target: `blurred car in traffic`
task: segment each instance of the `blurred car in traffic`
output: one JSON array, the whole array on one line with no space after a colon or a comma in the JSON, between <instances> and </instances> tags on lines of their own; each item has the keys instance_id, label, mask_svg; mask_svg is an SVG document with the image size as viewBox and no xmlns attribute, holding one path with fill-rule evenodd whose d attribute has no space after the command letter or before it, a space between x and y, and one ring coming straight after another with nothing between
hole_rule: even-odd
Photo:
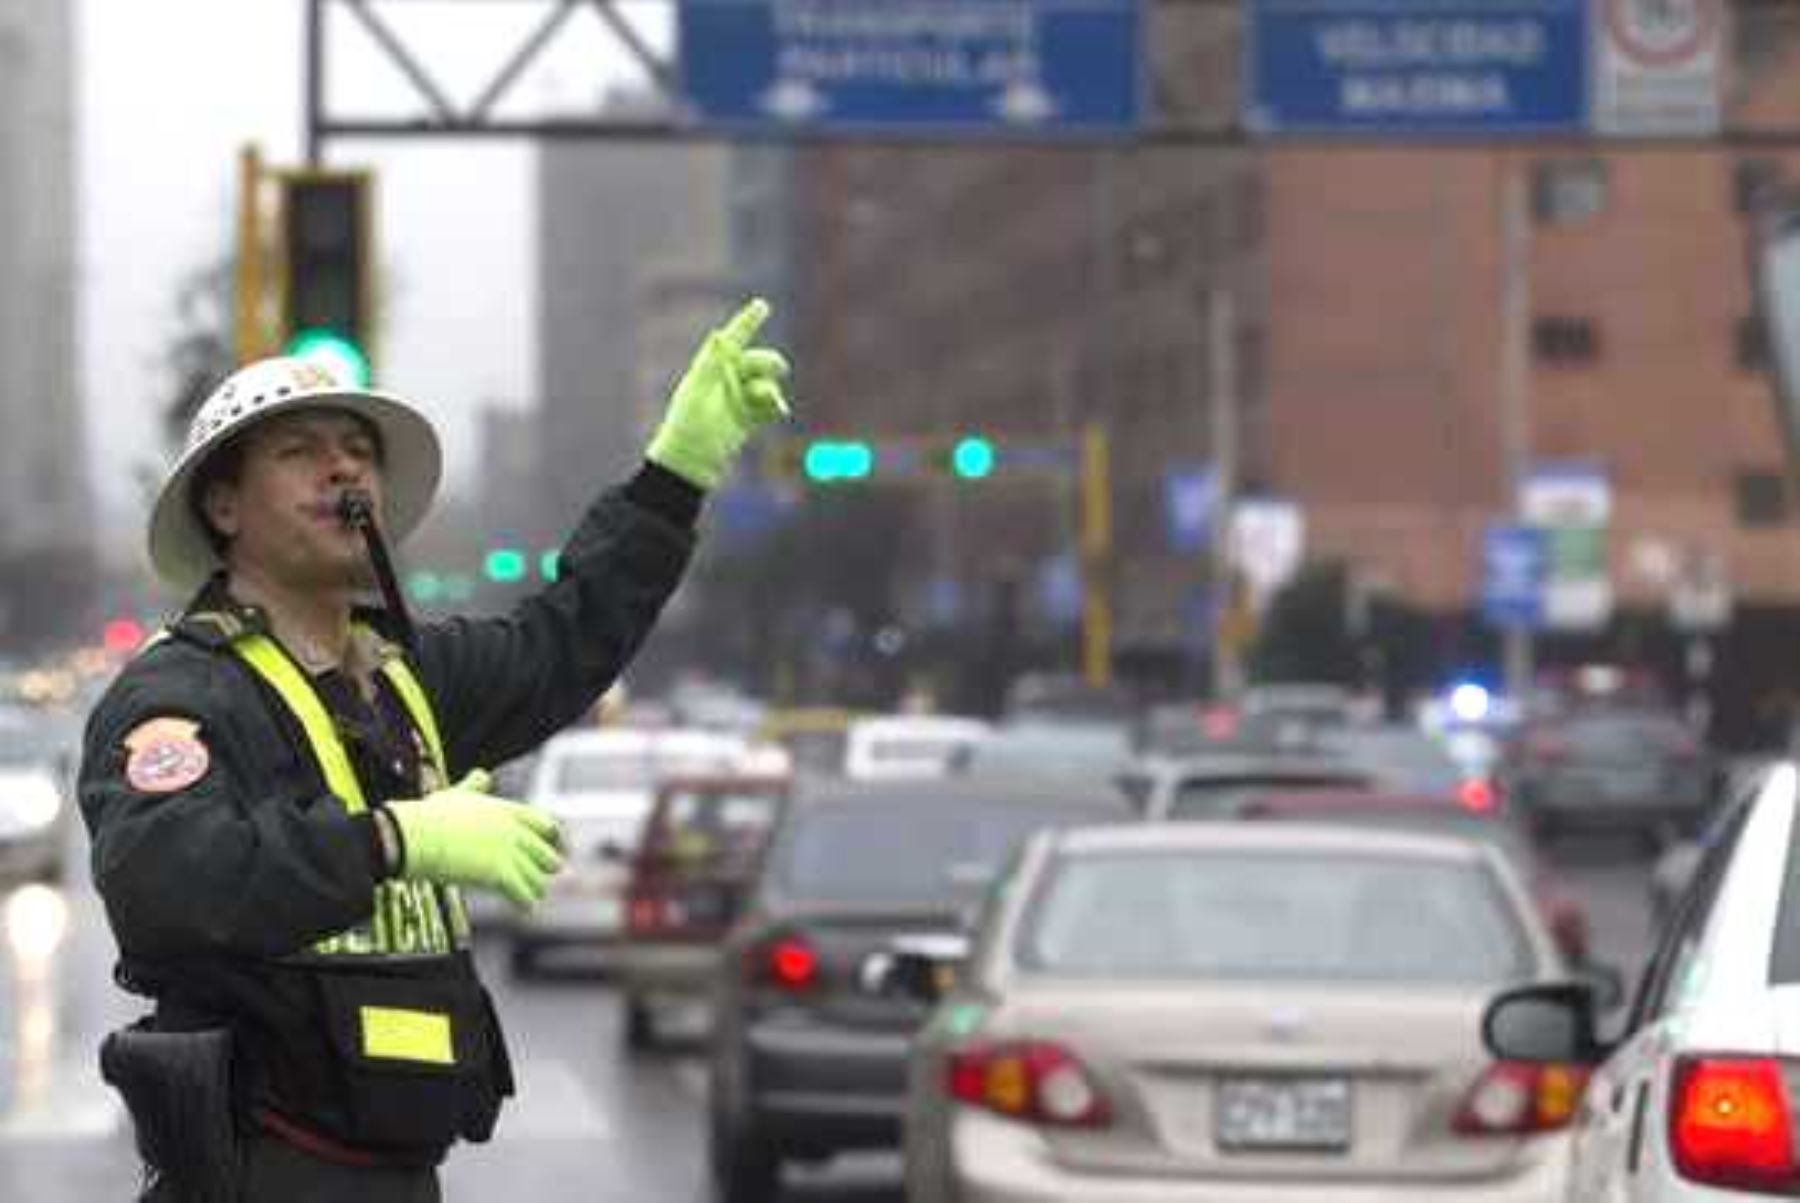
<instances>
[{"instance_id":1,"label":"blurred car in traffic","mask_svg":"<svg viewBox=\"0 0 1800 1203\"><path fill-rule=\"evenodd\" d=\"M974 744L990 736L993 727L987 721L969 717L941 715L883 715L858 719L849 726L845 745L844 775L854 780L867 781L940 777L951 771L954 764Z\"/></svg>"},{"instance_id":2,"label":"blurred car in traffic","mask_svg":"<svg viewBox=\"0 0 1800 1203\"><path fill-rule=\"evenodd\" d=\"M510 964L515 975L529 976L543 950L569 947L606 948L622 935L629 864L660 780L671 777L728 774L739 770L753 754L752 744L741 735L675 728L645 729L610 727L569 729L545 742L534 765L526 798L556 816L562 828L567 868L552 880L545 898L534 910L509 916Z\"/></svg>"},{"instance_id":3,"label":"blurred car in traffic","mask_svg":"<svg viewBox=\"0 0 1800 1203\"><path fill-rule=\"evenodd\" d=\"M784 1161L819 1161L843 1150L897 1147L908 1049L925 1010L920 1003L884 990L885 972L896 956L961 936L970 915L1028 835L1045 828L1128 817L1121 799L1108 792L961 777L934 781L801 783L778 827L743 915L724 944L716 981L708 1099L709 1164L717 1196L727 1203L773 1203Z\"/></svg>"},{"instance_id":4,"label":"blurred car in traffic","mask_svg":"<svg viewBox=\"0 0 1800 1203\"><path fill-rule=\"evenodd\" d=\"M1243 804L1272 790L1319 788L1362 790L1377 784L1368 772L1328 757L1254 750L1223 749L1194 755L1141 757L1118 777L1118 784L1141 816L1152 821L1237 817Z\"/></svg>"},{"instance_id":5,"label":"blurred car in traffic","mask_svg":"<svg viewBox=\"0 0 1800 1203\"><path fill-rule=\"evenodd\" d=\"M818 775L839 775L843 774L849 726L861 716L854 710L831 707L775 708L765 712L755 731L755 738L760 742L773 743L786 748L793 760L796 772Z\"/></svg>"},{"instance_id":6,"label":"blurred car in traffic","mask_svg":"<svg viewBox=\"0 0 1800 1203\"><path fill-rule=\"evenodd\" d=\"M1576 1071L1525 1069L1483 1055L1477 1023L1487 997L1503 984L1559 979L1564 964L1509 864L1475 841L1326 827L1201 823L1076 829L1035 838L985 918L972 957L920 1036L909 1071L904 1156L908 1203L1046 1203L1079 1200L1154 1200L1158 1203L1314 1203L1453 1199L1540 1203L1558 1197L1582 1078Z\"/></svg>"},{"instance_id":7,"label":"blurred car in traffic","mask_svg":"<svg viewBox=\"0 0 1800 1203\"><path fill-rule=\"evenodd\" d=\"M1377 724L1332 729L1321 733L1315 743L1320 752L1340 759L1363 771L1385 788L1404 792L1458 796L1473 809L1487 809L1503 803L1496 779L1463 762L1439 739L1415 727L1402 724Z\"/></svg>"},{"instance_id":8,"label":"blurred car in traffic","mask_svg":"<svg viewBox=\"0 0 1800 1203\"><path fill-rule=\"evenodd\" d=\"M1671 711L1607 706L1582 709L1550 720L1526 724L1508 751L1503 780L1540 840L1571 831L1625 831L1661 839L1666 832L1694 832L1714 804L1721 781L1717 762L1687 725Z\"/></svg>"},{"instance_id":9,"label":"blurred car in traffic","mask_svg":"<svg viewBox=\"0 0 1800 1203\"><path fill-rule=\"evenodd\" d=\"M716 969L719 945L737 914L760 863L768 838L788 800L792 782L787 777L763 775L665 779L659 786L631 863L625 898L625 934L615 961L622 993L623 1035L628 1048L646 1049L658 1042L658 1014L672 1004L692 1004L708 996Z\"/></svg>"},{"instance_id":10,"label":"blurred car in traffic","mask_svg":"<svg viewBox=\"0 0 1800 1203\"><path fill-rule=\"evenodd\" d=\"M1002 722L986 737L963 748L953 760L952 768L959 773L987 776L1049 776L1105 785L1129 768L1133 758L1132 733L1128 726L1107 720L1031 719Z\"/></svg>"},{"instance_id":11,"label":"blurred car in traffic","mask_svg":"<svg viewBox=\"0 0 1800 1203\"><path fill-rule=\"evenodd\" d=\"M1716 839L1707 847L1648 964L1624 1030L1616 1039L1603 1036L1589 989L1576 983L1526 985L1499 993L1483 1016L1484 1039L1496 1056L1524 1066L1573 1063L1593 1069L1587 1102L1575 1123L1568 1199L1629 1203L1753 1200L1800 1195L1800 1026L1795 1023L1800 990L1800 824L1796 770L1787 765L1772 771L1756 796L1733 806Z\"/></svg>"},{"instance_id":12,"label":"blurred car in traffic","mask_svg":"<svg viewBox=\"0 0 1800 1203\"><path fill-rule=\"evenodd\" d=\"M71 815L72 753L61 745L49 721L23 711L0 714L0 881L35 880L49 882L60 880L63 874L63 846Z\"/></svg>"},{"instance_id":13,"label":"blurred car in traffic","mask_svg":"<svg viewBox=\"0 0 1800 1203\"><path fill-rule=\"evenodd\" d=\"M1490 846L1507 859L1521 877L1560 950L1572 965L1584 965L1592 958L1591 925L1584 907L1554 867L1543 857L1526 830L1497 805L1472 806L1462 797L1450 794L1407 794L1335 789L1266 794L1244 798L1236 818L1293 821L1440 834L1472 839Z\"/></svg>"}]
</instances>

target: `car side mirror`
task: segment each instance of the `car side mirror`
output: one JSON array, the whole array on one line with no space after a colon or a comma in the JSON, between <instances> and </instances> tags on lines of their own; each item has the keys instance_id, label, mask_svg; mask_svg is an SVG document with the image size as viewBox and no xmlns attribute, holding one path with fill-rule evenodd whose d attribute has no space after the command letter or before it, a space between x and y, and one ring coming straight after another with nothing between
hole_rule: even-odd
<instances>
[{"instance_id":1,"label":"car side mirror","mask_svg":"<svg viewBox=\"0 0 1800 1203\"><path fill-rule=\"evenodd\" d=\"M1525 986L1503 992L1490 1001L1483 1014L1481 1028L1482 1041L1491 1054L1501 1060L1595 1064L1603 1058L1604 1050L1596 1035L1594 994L1589 983L1576 981Z\"/></svg>"}]
</instances>

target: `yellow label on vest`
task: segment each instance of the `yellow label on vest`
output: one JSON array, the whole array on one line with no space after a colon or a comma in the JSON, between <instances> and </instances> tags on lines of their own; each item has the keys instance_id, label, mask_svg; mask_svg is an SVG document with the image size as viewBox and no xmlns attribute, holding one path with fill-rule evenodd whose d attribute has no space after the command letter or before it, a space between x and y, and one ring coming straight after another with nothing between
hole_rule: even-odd
<instances>
[{"instance_id":1,"label":"yellow label on vest","mask_svg":"<svg viewBox=\"0 0 1800 1203\"><path fill-rule=\"evenodd\" d=\"M455 1064L450 1017L442 1013L363 1005L360 1010L363 1055L373 1059L401 1060L444 1065Z\"/></svg>"}]
</instances>

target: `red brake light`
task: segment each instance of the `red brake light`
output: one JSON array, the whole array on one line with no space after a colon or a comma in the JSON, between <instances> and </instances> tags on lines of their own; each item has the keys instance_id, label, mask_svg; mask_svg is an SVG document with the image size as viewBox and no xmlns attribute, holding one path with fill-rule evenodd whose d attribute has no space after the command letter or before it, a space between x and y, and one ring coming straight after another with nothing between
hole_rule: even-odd
<instances>
[{"instance_id":1,"label":"red brake light","mask_svg":"<svg viewBox=\"0 0 1800 1203\"><path fill-rule=\"evenodd\" d=\"M626 916L628 932L637 933L647 933L657 931L662 926L662 911L657 898L645 895L633 895L628 899Z\"/></svg>"},{"instance_id":2,"label":"red brake light","mask_svg":"<svg viewBox=\"0 0 1800 1203\"><path fill-rule=\"evenodd\" d=\"M947 1065L947 1088L952 1098L1021 1121L1058 1126L1103 1127L1111 1121L1106 1101L1079 1060L1060 1045L1039 1040L975 1046L952 1054Z\"/></svg>"},{"instance_id":3,"label":"red brake light","mask_svg":"<svg viewBox=\"0 0 1800 1203\"><path fill-rule=\"evenodd\" d=\"M1573 1120L1590 1072L1584 1067L1552 1063L1544 1064L1500 1060L1485 1068L1464 1097L1452 1125L1456 1132L1470 1136L1519 1135L1550 1131L1565 1127Z\"/></svg>"},{"instance_id":4,"label":"red brake light","mask_svg":"<svg viewBox=\"0 0 1800 1203\"><path fill-rule=\"evenodd\" d=\"M797 935L787 935L766 946L764 967L768 980L782 989L797 991L808 989L816 983L819 968L817 953L809 942Z\"/></svg>"},{"instance_id":5,"label":"red brake light","mask_svg":"<svg viewBox=\"0 0 1800 1203\"><path fill-rule=\"evenodd\" d=\"M1800 1182L1800 1167L1796 1163L1782 1063L1770 1058L1683 1057L1675 1065L1669 1117L1669 1141L1674 1162L1682 1176L1694 1182L1753 1190L1786 1193Z\"/></svg>"},{"instance_id":6,"label":"red brake light","mask_svg":"<svg viewBox=\"0 0 1800 1203\"><path fill-rule=\"evenodd\" d=\"M1495 809L1497 802L1496 792L1486 780L1479 778L1470 778L1462 781L1458 788L1458 800L1465 809L1471 812L1481 814L1488 813Z\"/></svg>"}]
</instances>

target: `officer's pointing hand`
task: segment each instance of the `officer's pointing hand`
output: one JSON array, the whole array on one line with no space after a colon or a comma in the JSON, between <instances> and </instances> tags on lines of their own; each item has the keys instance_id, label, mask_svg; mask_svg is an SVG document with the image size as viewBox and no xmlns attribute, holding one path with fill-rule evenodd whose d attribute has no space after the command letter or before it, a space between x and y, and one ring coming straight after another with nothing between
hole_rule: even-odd
<instances>
[{"instance_id":1,"label":"officer's pointing hand","mask_svg":"<svg viewBox=\"0 0 1800 1203\"><path fill-rule=\"evenodd\" d=\"M703 489L713 489L723 480L742 445L758 428L791 412L781 387L790 367L779 351L753 345L757 334L771 312L768 302L757 297L706 338L673 393L665 415L647 450L646 457Z\"/></svg>"},{"instance_id":2,"label":"officer's pointing hand","mask_svg":"<svg viewBox=\"0 0 1800 1203\"><path fill-rule=\"evenodd\" d=\"M420 798L390 802L386 807L399 829L403 844L400 873L401 877L495 890L522 908L541 902L549 878L563 868L558 825L553 817L530 805L486 794L492 782L487 772L476 769L455 785Z\"/></svg>"}]
</instances>

